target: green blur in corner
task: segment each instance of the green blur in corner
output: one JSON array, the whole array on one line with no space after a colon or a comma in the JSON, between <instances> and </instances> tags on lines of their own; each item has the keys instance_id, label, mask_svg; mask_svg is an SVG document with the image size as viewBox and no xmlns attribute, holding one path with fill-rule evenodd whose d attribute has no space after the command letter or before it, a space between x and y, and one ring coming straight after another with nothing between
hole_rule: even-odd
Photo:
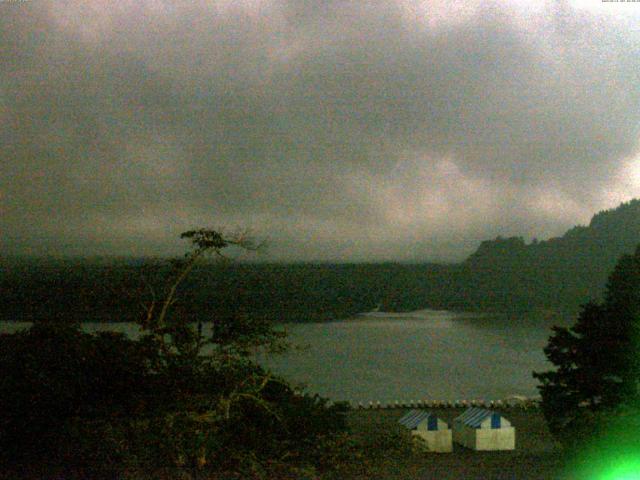
<instances>
[{"instance_id":1,"label":"green blur in corner","mask_svg":"<svg viewBox=\"0 0 640 480\"><path fill-rule=\"evenodd\" d=\"M610 421L608 427L595 434L592 443L583 448L577 447L571 452L567 452L569 458L575 459L568 463L566 480L640 480L640 414L636 411L632 413L628 410L624 412L606 413L602 412L597 419L605 422Z\"/></svg>"},{"instance_id":2,"label":"green blur in corner","mask_svg":"<svg viewBox=\"0 0 640 480\"><path fill-rule=\"evenodd\" d=\"M635 460L625 462L615 467L609 472L605 472L601 477L602 480L640 480L640 461L637 459L633 459Z\"/></svg>"},{"instance_id":3,"label":"green blur in corner","mask_svg":"<svg viewBox=\"0 0 640 480\"><path fill-rule=\"evenodd\" d=\"M596 477L597 480L640 480L640 451L637 455L631 456L625 456L621 458L611 458L606 467L601 469L600 473Z\"/></svg>"}]
</instances>

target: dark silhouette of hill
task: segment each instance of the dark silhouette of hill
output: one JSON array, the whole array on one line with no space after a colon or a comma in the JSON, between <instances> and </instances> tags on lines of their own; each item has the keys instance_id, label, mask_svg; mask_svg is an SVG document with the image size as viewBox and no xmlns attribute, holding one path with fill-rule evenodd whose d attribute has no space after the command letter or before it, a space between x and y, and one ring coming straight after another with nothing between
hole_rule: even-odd
<instances>
[{"instance_id":1,"label":"dark silhouette of hill","mask_svg":"<svg viewBox=\"0 0 640 480\"><path fill-rule=\"evenodd\" d=\"M503 310L520 310L543 309L574 311L581 304L592 298L599 298L604 289L606 280L621 255L632 253L640 242L640 200L636 199L609 210L602 211L593 216L588 226L577 226L566 232L563 236L543 241L526 244L521 237L503 238L482 242L478 249L461 264L456 274L457 295L442 299L443 304L460 308Z\"/></svg>"},{"instance_id":2,"label":"dark silhouette of hill","mask_svg":"<svg viewBox=\"0 0 640 480\"><path fill-rule=\"evenodd\" d=\"M617 207L594 215L589 225L574 227L560 237L527 244L521 237L501 238L482 242L478 249L463 262L449 265L384 263L376 264L206 264L199 267L182 286L174 312L192 320L214 316L239 314L255 317L266 317L285 322L320 321L344 318L379 307L383 310L404 311L425 308L505 312L548 311L573 314L588 299L598 299L603 291L607 277L622 254L632 253L640 240L640 200L632 200ZM161 275L144 274L145 259L106 258L82 259L5 259L0 260L0 320L22 320L131 321L142 312L140 302L150 290L161 291Z\"/></svg>"}]
</instances>

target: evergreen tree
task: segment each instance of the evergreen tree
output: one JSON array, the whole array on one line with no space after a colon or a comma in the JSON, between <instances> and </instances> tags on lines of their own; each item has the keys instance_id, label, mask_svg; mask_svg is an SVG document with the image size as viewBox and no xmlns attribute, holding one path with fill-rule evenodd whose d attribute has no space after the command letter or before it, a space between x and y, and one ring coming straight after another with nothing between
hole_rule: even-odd
<instances>
[{"instance_id":1,"label":"evergreen tree","mask_svg":"<svg viewBox=\"0 0 640 480\"><path fill-rule=\"evenodd\" d=\"M633 254L621 257L608 279L603 303L591 302L583 306L575 325L570 328L554 327L554 332L545 351L546 357L558 368L553 371L534 373L534 377L542 381L539 387L542 397L542 406L551 431L560 438L567 438L565 433L591 432L593 419L602 411L608 411L620 406L634 404L638 396L638 384L640 377L640 245Z\"/></svg>"}]
</instances>

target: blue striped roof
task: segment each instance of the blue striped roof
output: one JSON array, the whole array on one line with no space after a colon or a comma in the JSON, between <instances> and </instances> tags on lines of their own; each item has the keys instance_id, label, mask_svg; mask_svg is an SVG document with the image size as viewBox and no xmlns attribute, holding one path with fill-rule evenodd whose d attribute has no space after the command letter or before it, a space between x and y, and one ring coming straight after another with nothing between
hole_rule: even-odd
<instances>
[{"instance_id":1,"label":"blue striped roof","mask_svg":"<svg viewBox=\"0 0 640 480\"><path fill-rule=\"evenodd\" d=\"M428 423L428 430L437 430L437 417L433 414L427 411L414 409L410 411L402 417L399 421L400 424L410 429L415 429L421 423L426 420Z\"/></svg>"},{"instance_id":2,"label":"blue striped roof","mask_svg":"<svg viewBox=\"0 0 640 480\"><path fill-rule=\"evenodd\" d=\"M475 407L467 409L463 414L455 418L455 421L463 423L463 424L473 428L480 428L482 422L491 417L491 428L500 428L501 424L500 420L501 416L497 413L490 410Z\"/></svg>"}]
</instances>

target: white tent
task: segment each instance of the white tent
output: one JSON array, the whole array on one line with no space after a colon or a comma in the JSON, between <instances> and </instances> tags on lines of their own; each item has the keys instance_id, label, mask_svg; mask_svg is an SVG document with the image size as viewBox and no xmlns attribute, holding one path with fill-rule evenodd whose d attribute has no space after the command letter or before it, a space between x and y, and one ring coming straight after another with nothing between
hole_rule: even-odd
<instances>
[{"instance_id":1,"label":"white tent","mask_svg":"<svg viewBox=\"0 0 640 480\"><path fill-rule=\"evenodd\" d=\"M454 419L453 430L453 439L456 443L475 450L511 450L515 449L515 430L509 421L496 412L480 408L469 408L461 415Z\"/></svg>"},{"instance_id":2,"label":"white tent","mask_svg":"<svg viewBox=\"0 0 640 480\"><path fill-rule=\"evenodd\" d=\"M418 436L424 440L428 451L437 452L451 452L453 448L452 445L452 432L447 423L439 419L432 413L422 410L411 410L399 420L400 424L411 430L412 435Z\"/></svg>"}]
</instances>

